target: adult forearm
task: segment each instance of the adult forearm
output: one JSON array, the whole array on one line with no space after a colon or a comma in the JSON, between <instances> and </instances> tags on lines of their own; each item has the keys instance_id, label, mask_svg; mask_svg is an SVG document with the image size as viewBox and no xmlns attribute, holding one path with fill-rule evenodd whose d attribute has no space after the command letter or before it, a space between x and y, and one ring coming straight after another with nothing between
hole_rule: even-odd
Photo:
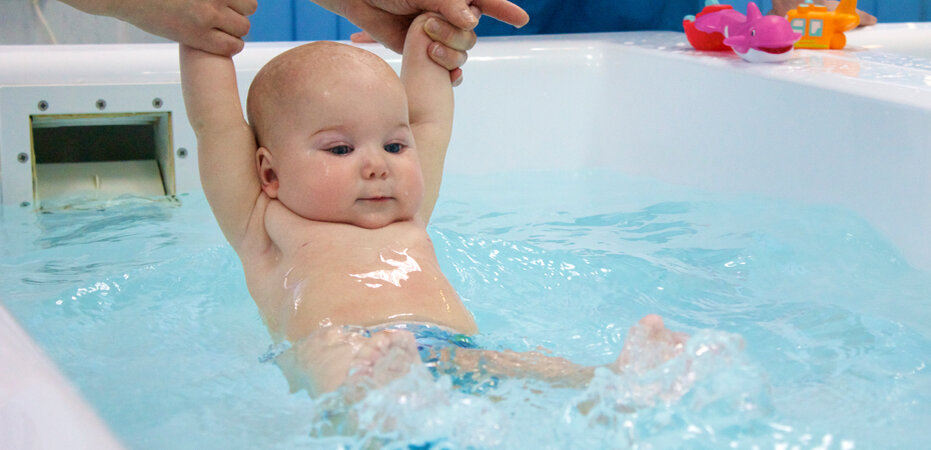
<instances>
[{"instance_id":1,"label":"adult forearm","mask_svg":"<svg viewBox=\"0 0 931 450\"><path fill-rule=\"evenodd\" d=\"M345 0L307 0L332 12L346 17L345 13L346 7L350 2Z\"/></svg>"},{"instance_id":2,"label":"adult forearm","mask_svg":"<svg viewBox=\"0 0 931 450\"><path fill-rule=\"evenodd\" d=\"M121 2L114 0L58 0L64 3L79 10L90 14L117 17L119 15L117 11Z\"/></svg>"},{"instance_id":3,"label":"adult forearm","mask_svg":"<svg viewBox=\"0 0 931 450\"><path fill-rule=\"evenodd\" d=\"M60 0L72 7L91 14L109 16L122 20L150 33L163 37L215 54L229 56L240 51L244 44L241 38L248 33L250 25L248 18L256 9L258 0Z\"/></svg>"}]
</instances>

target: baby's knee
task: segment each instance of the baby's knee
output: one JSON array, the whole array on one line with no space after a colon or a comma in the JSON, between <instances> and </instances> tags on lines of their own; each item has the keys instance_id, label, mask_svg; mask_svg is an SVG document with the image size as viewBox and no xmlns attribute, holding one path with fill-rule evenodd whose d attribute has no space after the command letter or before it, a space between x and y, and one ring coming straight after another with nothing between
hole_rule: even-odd
<instances>
[{"instance_id":1,"label":"baby's knee","mask_svg":"<svg viewBox=\"0 0 931 450\"><path fill-rule=\"evenodd\" d=\"M407 350L412 350L416 352L417 348L417 343L414 334L406 330L389 329L376 332L372 334L371 339L374 345L381 349L386 351L392 348L397 347Z\"/></svg>"},{"instance_id":2,"label":"baby's knee","mask_svg":"<svg viewBox=\"0 0 931 450\"><path fill-rule=\"evenodd\" d=\"M662 317L656 314L649 314L641 319L637 324L646 328L656 330L665 328L664 323Z\"/></svg>"}]
</instances>

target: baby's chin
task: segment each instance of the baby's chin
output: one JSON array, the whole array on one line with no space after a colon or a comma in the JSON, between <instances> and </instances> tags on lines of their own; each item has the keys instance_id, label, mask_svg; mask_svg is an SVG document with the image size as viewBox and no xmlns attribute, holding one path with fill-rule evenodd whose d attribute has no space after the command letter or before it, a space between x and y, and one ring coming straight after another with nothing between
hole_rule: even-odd
<instances>
[{"instance_id":1,"label":"baby's chin","mask_svg":"<svg viewBox=\"0 0 931 450\"><path fill-rule=\"evenodd\" d=\"M374 217L354 218L353 220L344 222L361 228L370 229L379 229L396 223L413 221L414 217L405 216L403 217Z\"/></svg>"},{"instance_id":2,"label":"baby's chin","mask_svg":"<svg viewBox=\"0 0 931 450\"><path fill-rule=\"evenodd\" d=\"M373 216L351 217L340 218L332 217L311 217L303 216L307 219L319 222L325 222L337 224L343 224L350 225L365 229L376 230L400 222L409 222L415 220L414 215L408 216Z\"/></svg>"}]
</instances>

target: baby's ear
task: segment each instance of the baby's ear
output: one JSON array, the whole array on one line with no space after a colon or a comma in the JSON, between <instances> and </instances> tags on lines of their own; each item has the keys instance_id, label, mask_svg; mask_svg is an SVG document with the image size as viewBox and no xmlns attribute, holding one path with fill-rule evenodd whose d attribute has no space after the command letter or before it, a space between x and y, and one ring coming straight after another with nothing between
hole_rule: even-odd
<instances>
[{"instance_id":1,"label":"baby's ear","mask_svg":"<svg viewBox=\"0 0 931 450\"><path fill-rule=\"evenodd\" d=\"M273 155L264 147L259 147L256 152L256 167L259 177L262 189L270 198L277 198L279 184L276 172L275 172Z\"/></svg>"}]
</instances>

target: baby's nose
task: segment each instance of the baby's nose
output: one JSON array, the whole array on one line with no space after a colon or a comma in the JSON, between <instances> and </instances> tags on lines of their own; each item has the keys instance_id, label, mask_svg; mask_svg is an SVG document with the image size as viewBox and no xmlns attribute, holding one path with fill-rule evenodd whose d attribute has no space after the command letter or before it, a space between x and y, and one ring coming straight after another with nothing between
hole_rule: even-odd
<instances>
[{"instance_id":1,"label":"baby's nose","mask_svg":"<svg viewBox=\"0 0 931 450\"><path fill-rule=\"evenodd\" d=\"M387 162L383 153L385 152L368 152L363 165L363 177L366 179L373 179L386 178L389 172Z\"/></svg>"}]
</instances>

